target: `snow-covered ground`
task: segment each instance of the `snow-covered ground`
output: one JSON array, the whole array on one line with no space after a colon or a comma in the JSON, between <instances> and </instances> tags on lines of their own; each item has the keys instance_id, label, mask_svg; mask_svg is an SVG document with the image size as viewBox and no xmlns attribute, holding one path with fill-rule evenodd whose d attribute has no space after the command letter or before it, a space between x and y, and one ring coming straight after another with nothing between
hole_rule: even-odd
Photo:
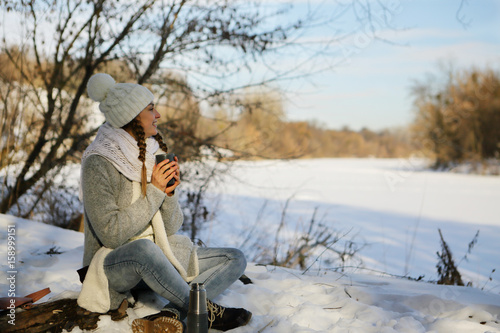
<instances>
[{"instance_id":1,"label":"snow-covered ground","mask_svg":"<svg viewBox=\"0 0 500 333\"><path fill-rule=\"evenodd\" d=\"M404 159L316 159L312 160L240 162L234 166L226 182L221 182L212 201L217 203L218 215L201 238L210 245L230 244L243 248L250 258L256 253L254 239L272 246L286 201L290 199L286 212L285 227L279 232L286 244L297 235L296 230L306 230L316 207L316 219L342 233L348 233L346 239L353 237L355 242L366 245L359 253L366 268L377 270L396 275L405 275L416 278L425 274L425 280L436 280L437 251L441 251L438 227L452 251L465 281L494 292L500 293L500 273L492 274L493 281L489 281L492 270L500 267L500 236L500 177L437 172L426 170L424 161ZM477 242L466 260L461 260L467 252L468 246L479 229ZM326 268L324 261L319 260L314 268Z\"/></svg>"},{"instance_id":2,"label":"snow-covered ground","mask_svg":"<svg viewBox=\"0 0 500 333\"><path fill-rule=\"evenodd\" d=\"M244 250L249 260L262 259L263 248L274 248L275 240L279 239L278 253L282 253L307 228L315 210L317 223L346 236L338 244L349 238L357 244L366 244L357 253L358 260L349 261L344 272L333 270L340 265L327 251L319 250L308 263L309 271L249 264L246 273L254 283L247 286L238 281L215 300L222 305L247 307L254 315L250 324L233 332L500 332L500 273L491 271L499 268L500 238L500 177L444 173L425 170L423 161L388 159L316 159L292 161L237 162L226 179L209 192L208 208L217 212L199 235L208 246L235 246ZM80 287L76 271L80 266L83 249L83 234L5 215L0 215L0 282L2 296L6 296L8 287L7 241L9 226L14 226L16 242L16 295L21 296L46 287L52 290L51 297L76 297ZM444 286L392 277L387 274L415 277L424 275L423 280L436 280L437 251L441 251L438 227L453 253L465 283L471 282L473 287ZM99 332L130 332L130 323L135 318L155 311L164 302L158 297L147 297L129 311L129 317L120 322L113 322L106 316L101 317ZM466 260L461 260L470 242L479 229L477 241Z\"/></svg>"}]
</instances>

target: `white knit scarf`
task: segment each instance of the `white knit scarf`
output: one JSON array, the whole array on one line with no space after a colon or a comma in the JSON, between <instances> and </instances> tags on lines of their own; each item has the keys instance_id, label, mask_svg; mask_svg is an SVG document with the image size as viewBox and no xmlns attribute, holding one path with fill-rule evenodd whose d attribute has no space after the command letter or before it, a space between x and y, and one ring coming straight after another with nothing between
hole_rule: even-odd
<instances>
[{"instance_id":1,"label":"white knit scarf","mask_svg":"<svg viewBox=\"0 0 500 333\"><path fill-rule=\"evenodd\" d=\"M85 151L82 157L82 165L89 155L97 154L104 157L113 164L118 171L131 181L141 182L141 177L142 163L138 158L139 154L139 150L136 139L123 129L112 127L109 123L105 123L100 127L94 140ZM150 137L146 139L146 158L145 163L147 171L147 181L150 182L153 168L155 164L155 160L154 156L159 148L158 142L154 138Z\"/></svg>"}]
</instances>

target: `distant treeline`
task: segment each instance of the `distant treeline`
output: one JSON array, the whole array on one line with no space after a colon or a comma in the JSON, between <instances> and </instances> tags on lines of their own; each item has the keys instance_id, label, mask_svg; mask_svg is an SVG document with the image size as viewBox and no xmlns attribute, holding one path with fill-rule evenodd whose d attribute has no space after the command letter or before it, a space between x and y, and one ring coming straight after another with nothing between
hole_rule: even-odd
<instances>
[{"instance_id":1,"label":"distant treeline","mask_svg":"<svg viewBox=\"0 0 500 333\"><path fill-rule=\"evenodd\" d=\"M376 132L365 128L359 131L351 130L347 128L337 130L324 128L312 122L290 122L284 121L277 124L274 131L267 131L261 128L252 126L244 122L238 122L235 127L228 135L222 136L215 142L248 158L311 158L334 157L375 157L384 158L409 156L415 149L410 142L408 132L401 129L385 130Z\"/></svg>"},{"instance_id":2,"label":"distant treeline","mask_svg":"<svg viewBox=\"0 0 500 333\"><path fill-rule=\"evenodd\" d=\"M395 129L379 131L372 131L366 128L359 131L354 131L345 127L339 130L329 129L314 121L307 121L294 122L286 120L286 113L283 107L282 98L279 93L261 88L257 90L247 90L237 96L237 101L232 103L236 108L218 107L206 116L197 118L196 126L191 126L191 133L203 142L210 141L213 146L230 150L232 158L256 159L261 158L277 159L286 158L352 157L407 157L416 149L410 142L410 136L407 129ZM162 110L165 115L164 119L169 119L179 105L174 108L170 106L170 111Z\"/></svg>"},{"instance_id":3,"label":"distant treeline","mask_svg":"<svg viewBox=\"0 0 500 333\"><path fill-rule=\"evenodd\" d=\"M413 95L415 99L416 118L412 126L413 140L417 145L418 149L434 159L436 168L446 168L452 165L470 162L482 162L488 160L498 160L500 156L500 73L490 68L481 69L474 68L465 70L446 70L439 76L429 76L426 81L416 83L413 88Z\"/></svg>"},{"instance_id":4,"label":"distant treeline","mask_svg":"<svg viewBox=\"0 0 500 333\"><path fill-rule=\"evenodd\" d=\"M428 80L424 82L416 82L412 90L414 101L414 121L405 128L391 129L376 132L368 129L353 131L346 128L338 130L328 129L315 122L290 122L286 119L280 94L268 90L246 91L238 98L238 103L241 107L236 112L219 109L214 115L215 128L224 128L224 124L231 124L213 141L216 145L233 150L243 157L283 158L304 157L406 157L413 153L430 158L436 168L447 168L464 163L497 163L500 158L500 74L491 68L473 69L448 70L439 75L428 75ZM213 133L214 123L204 121L203 125L204 131Z\"/></svg>"}]
</instances>

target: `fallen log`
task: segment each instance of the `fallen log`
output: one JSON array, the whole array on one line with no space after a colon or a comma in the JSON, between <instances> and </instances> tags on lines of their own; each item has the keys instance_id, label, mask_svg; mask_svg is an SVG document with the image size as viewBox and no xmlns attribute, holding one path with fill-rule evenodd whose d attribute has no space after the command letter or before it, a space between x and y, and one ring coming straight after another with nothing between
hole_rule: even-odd
<instances>
[{"instance_id":1,"label":"fallen log","mask_svg":"<svg viewBox=\"0 0 500 333\"><path fill-rule=\"evenodd\" d=\"M88 311L78 306L76 299L62 299L54 301L39 304L27 310L17 310L13 321L9 311L2 311L0 314L0 332L28 332L32 333L45 332L59 333L65 330L69 332L76 326L83 330L92 330L97 328L99 319L102 314ZM125 299L118 309L106 313L115 321L121 320L127 316L126 311L128 307L128 303Z\"/></svg>"},{"instance_id":2,"label":"fallen log","mask_svg":"<svg viewBox=\"0 0 500 333\"><path fill-rule=\"evenodd\" d=\"M30 307L26 309L16 308L13 326L12 321L12 317L10 317L10 310L0 311L0 332L10 332L14 333L21 332L27 332L34 333L45 332L58 333L64 330L69 332L77 326L82 330L92 330L97 328L99 319L102 314L88 311L78 306L76 299L67 299L63 299L37 304L30 303ZM112 320L117 321L124 319L127 315L126 311L130 304L125 299L117 310L110 311L105 315L110 315ZM243 275L240 279L244 284L251 284L252 282L247 276Z\"/></svg>"}]
</instances>

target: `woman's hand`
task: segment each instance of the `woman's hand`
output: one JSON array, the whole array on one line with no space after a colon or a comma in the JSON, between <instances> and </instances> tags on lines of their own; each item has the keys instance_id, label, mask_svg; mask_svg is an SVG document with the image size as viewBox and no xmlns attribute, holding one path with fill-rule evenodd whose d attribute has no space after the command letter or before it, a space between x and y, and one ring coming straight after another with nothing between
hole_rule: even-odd
<instances>
[{"instance_id":1,"label":"woman's hand","mask_svg":"<svg viewBox=\"0 0 500 333\"><path fill-rule=\"evenodd\" d=\"M167 159L154 166L151 179L151 183L159 189L166 193L167 195L172 196L174 193L175 189L180 183L180 171L177 157L175 157L175 161L169 162ZM168 183L171 179L175 179L175 183L171 186L166 187Z\"/></svg>"}]
</instances>

